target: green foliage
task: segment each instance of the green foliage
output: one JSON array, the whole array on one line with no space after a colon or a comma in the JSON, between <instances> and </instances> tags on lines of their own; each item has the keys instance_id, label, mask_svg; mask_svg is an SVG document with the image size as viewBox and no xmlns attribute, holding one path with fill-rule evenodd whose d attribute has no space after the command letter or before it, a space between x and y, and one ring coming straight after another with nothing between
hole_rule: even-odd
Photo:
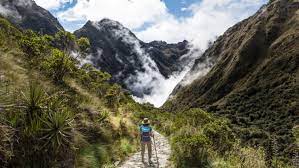
<instances>
[{"instance_id":1,"label":"green foliage","mask_svg":"<svg viewBox=\"0 0 299 168\"><path fill-rule=\"evenodd\" d=\"M2 137L3 146L0 144L0 155L7 160L7 164L11 164L17 167L51 167L55 165L62 165L61 159L69 160L68 159L72 160L74 156L73 154L74 150L73 146L74 142L73 138L75 135L74 129L72 122L74 117L71 112L60 103L62 97L58 94L48 95L37 82L32 82L26 90L21 92L20 99L15 99L13 104L9 106L4 106L5 111L4 119L0 123L0 132L3 132ZM5 149L9 143L11 150ZM2 153L2 148L5 152Z\"/></svg>"},{"instance_id":2,"label":"green foliage","mask_svg":"<svg viewBox=\"0 0 299 168\"><path fill-rule=\"evenodd\" d=\"M227 168L236 167L251 168L255 167L260 168L265 168L267 167L264 160L264 153L262 149L257 149L246 147L240 147L239 144L234 144L234 149L229 152L226 156L225 158L217 156L218 155L214 156L212 167L219 168Z\"/></svg>"},{"instance_id":3,"label":"green foliage","mask_svg":"<svg viewBox=\"0 0 299 168\"><path fill-rule=\"evenodd\" d=\"M80 153L82 156L79 161L78 166L80 167L84 167L88 168L93 167L103 167L110 161L110 157L109 153L106 148L102 145L98 144L93 144L81 150Z\"/></svg>"},{"instance_id":4,"label":"green foliage","mask_svg":"<svg viewBox=\"0 0 299 168\"><path fill-rule=\"evenodd\" d=\"M133 147L129 141L128 139L124 138L123 137L120 141L120 147L121 153L125 156L126 156L133 152L134 151Z\"/></svg>"},{"instance_id":5,"label":"green foliage","mask_svg":"<svg viewBox=\"0 0 299 168\"><path fill-rule=\"evenodd\" d=\"M25 114L24 117L25 123L29 123L36 119L36 118L41 117L46 101L46 97L45 93L39 85L35 83L31 83L25 93L22 90L21 94L22 93L21 103L24 109Z\"/></svg>"},{"instance_id":6,"label":"green foliage","mask_svg":"<svg viewBox=\"0 0 299 168\"><path fill-rule=\"evenodd\" d=\"M53 149L55 153L59 152L61 148L71 148L73 144L73 138L74 134L73 129L73 120L74 122L73 116L70 111L65 110L67 109L62 109L59 111L51 111L42 118L42 133L41 133L43 137L41 139L45 141L44 143L44 147Z\"/></svg>"},{"instance_id":7,"label":"green foliage","mask_svg":"<svg viewBox=\"0 0 299 168\"><path fill-rule=\"evenodd\" d=\"M27 60L32 64L35 65L39 63L48 53L49 49L50 51L49 40L52 40L48 37L50 36L40 36L31 30L26 30L19 42L19 44L21 48L26 55Z\"/></svg>"},{"instance_id":8,"label":"green foliage","mask_svg":"<svg viewBox=\"0 0 299 168\"><path fill-rule=\"evenodd\" d=\"M4 33L8 36L5 37L13 36L17 36L21 35L21 32L17 29L8 21L7 20L0 17L0 28L1 32L6 32Z\"/></svg>"},{"instance_id":9,"label":"green foliage","mask_svg":"<svg viewBox=\"0 0 299 168\"><path fill-rule=\"evenodd\" d=\"M114 112L126 107L125 103L129 100L128 96L121 102L123 94L120 86L109 82L111 76L107 73L100 71L90 65L78 66L78 60L70 55L71 52L78 53L78 57L84 57L89 51L89 41L85 38L77 39L69 32L58 32L54 37L47 35L41 36L29 30L21 32L4 19L0 18L0 43L1 51L0 71L4 70L10 81L12 92L7 93L7 87L0 85L0 165L6 167L78 167L106 167L116 160L123 159L136 149L136 141L132 136L136 126L129 121L130 115L125 116L124 122L118 123ZM25 86L29 80L38 80L40 84L33 82L27 87Z\"/></svg>"},{"instance_id":10,"label":"green foliage","mask_svg":"<svg viewBox=\"0 0 299 168\"><path fill-rule=\"evenodd\" d=\"M104 122L109 116L109 112L107 111L103 111L101 112L100 112L97 118L97 122L100 123Z\"/></svg>"},{"instance_id":11,"label":"green foliage","mask_svg":"<svg viewBox=\"0 0 299 168\"><path fill-rule=\"evenodd\" d=\"M187 126L182 128L178 131L178 132L174 134L172 140L171 139L173 154L173 160L175 164L176 167L186 168L189 167L208 167L210 166L209 155L207 150L208 146L211 142L210 141L206 136Z\"/></svg>"},{"instance_id":12,"label":"green foliage","mask_svg":"<svg viewBox=\"0 0 299 168\"><path fill-rule=\"evenodd\" d=\"M0 45L1 49L6 50L10 48L15 47L16 43L16 41L20 38L21 34L21 32L17 29L9 22L5 19L1 18L1 15L0 17Z\"/></svg>"},{"instance_id":13,"label":"green foliage","mask_svg":"<svg viewBox=\"0 0 299 168\"><path fill-rule=\"evenodd\" d=\"M48 58L42 63L42 66L45 72L57 83L63 83L64 79L64 77L73 73L73 72L76 68L74 60L70 56L59 50L55 49L52 50L52 55Z\"/></svg>"},{"instance_id":14,"label":"green foliage","mask_svg":"<svg viewBox=\"0 0 299 168\"><path fill-rule=\"evenodd\" d=\"M102 96L104 96L105 95L107 91L111 86L108 82L111 77L111 75L105 72L100 71L95 68L90 64L85 64L79 69L78 74L79 79L80 77L80 82L87 88L92 91L97 93L97 95Z\"/></svg>"},{"instance_id":15,"label":"green foliage","mask_svg":"<svg viewBox=\"0 0 299 168\"><path fill-rule=\"evenodd\" d=\"M55 34L54 38L54 42L53 42L55 47L68 53L69 55L70 50L75 48L76 38L72 33L64 31L59 31L59 32Z\"/></svg>"},{"instance_id":16,"label":"green foliage","mask_svg":"<svg viewBox=\"0 0 299 168\"><path fill-rule=\"evenodd\" d=\"M77 43L79 49L79 53L84 57L86 57L86 55L89 51L90 47L90 43L88 39L89 38L81 37L82 38L78 39L76 43Z\"/></svg>"},{"instance_id":17,"label":"green foliage","mask_svg":"<svg viewBox=\"0 0 299 168\"><path fill-rule=\"evenodd\" d=\"M106 102L107 106L113 109L117 108L119 104L121 90L119 89L121 89L119 85L115 84L111 87L110 87L105 96L106 100Z\"/></svg>"},{"instance_id":18,"label":"green foliage","mask_svg":"<svg viewBox=\"0 0 299 168\"><path fill-rule=\"evenodd\" d=\"M206 124L203 129L203 132L212 142L214 150L218 151L222 154L224 154L224 152L231 150L233 146L235 140L235 136L232 131L230 127L229 129L228 123L224 120L216 120L216 121Z\"/></svg>"}]
</instances>

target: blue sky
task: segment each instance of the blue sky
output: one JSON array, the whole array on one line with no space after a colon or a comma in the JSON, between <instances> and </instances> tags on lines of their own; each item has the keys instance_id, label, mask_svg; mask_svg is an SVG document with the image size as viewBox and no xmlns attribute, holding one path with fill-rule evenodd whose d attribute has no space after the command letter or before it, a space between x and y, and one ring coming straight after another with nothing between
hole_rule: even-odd
<instances>
[{"instance_id":1,"label":"blue sky","mask_svg":"<svg viewBox=\"0 0 299 168\"><path fill-rule=\"evenodd\" d=\"M191 12L189 11L185 11L181 9L189 8L187 7L197 2L197 3L201 0L164 0L165 3L170 12L171 13L176 16L179 17L183 17L190 16Z\"/></svg>"},{"instance_id":2,"label":"blue sky","mask_svg":"<svg viewBox=\"0 0 299 168\"><path fill-rule=\"evenodd\" d=\"M71 31L77 30L85 24L87 20L98 21L104 18L109 18L120 22L126 27L130 28L142 41L163 40L171 43L181 41L185 39L205 50L207 42L222 34L226 30L238 22L252 15L264 4L269 0L35 0L37 4L49 10L53 15L57 17L66 30Z\"/></svg>"}]
</instances>

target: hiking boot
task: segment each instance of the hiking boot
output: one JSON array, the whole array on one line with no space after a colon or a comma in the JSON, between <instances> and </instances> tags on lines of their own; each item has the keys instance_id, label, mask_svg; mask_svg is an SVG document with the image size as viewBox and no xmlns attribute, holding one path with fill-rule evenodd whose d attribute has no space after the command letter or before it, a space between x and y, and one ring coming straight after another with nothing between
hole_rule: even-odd
<instances>
[{"instance_id":1,"label":"hiking boot","mask_svg":"<svg viewBox=\"0 0 299 168\"><path fill-rule=\"evenodd\" d=\"M150 160L148 161L151 166L152 164L154 163Z\"/></svg>"}]
</instances>

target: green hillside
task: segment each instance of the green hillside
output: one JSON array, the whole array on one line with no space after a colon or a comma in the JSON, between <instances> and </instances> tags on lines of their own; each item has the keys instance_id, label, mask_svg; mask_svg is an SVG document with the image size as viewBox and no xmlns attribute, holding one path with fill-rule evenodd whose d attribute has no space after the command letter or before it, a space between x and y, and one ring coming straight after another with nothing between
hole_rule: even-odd
<instances>
[{"instance_id":1,"label":"green hillside","mask_svg":"<svg viewBox=\"0 0 299 168\"><path fill-rule=\"evenodd\" d=\"M74 167L97 167L121 160L136 150L137 141L135 137L137 129L134 121L131 116L132 112L128 106L128 102L133 102L129 96L117 85L108 82L110 75L97 70L90 65L79 66L79 62L68 54L71 50L79 53L80 57L84 57L85 53L88 49L88 39L76 39L72 34L65 32L60 32L53 36L41 36L31 31L21 31L15 28L5 19L0 19L0 96L0 165L11 167Z\"/></svg>"},{"instance_id":2,"label":"green hillside","mask_svg":"<svg viewBox=\"0 0 299 168\"><path fill-rule=\"evenodd\" d=\"M299 2L295 0L278 0L271 1L260 9L257 13L230 28L212 44L204 53L201 58L197 59L194 66L191 71L196 71L198 66L203 64L207 59L215 63L211 70L205 76L197 77L193 82L186 86L182 86L164 106L167 110L176 111L192 108L202 108L218 116L225 117L229 119L234 126L234 130L242 140L242 144L248 144L254 146L259 145L265 148L275 145L278 154L285 160L291 161L294 155L298 155L299 149L292 131L293 128L298 126L299 122L298 108L299 92L299 30Z\"/></svg>"}]
</instances>

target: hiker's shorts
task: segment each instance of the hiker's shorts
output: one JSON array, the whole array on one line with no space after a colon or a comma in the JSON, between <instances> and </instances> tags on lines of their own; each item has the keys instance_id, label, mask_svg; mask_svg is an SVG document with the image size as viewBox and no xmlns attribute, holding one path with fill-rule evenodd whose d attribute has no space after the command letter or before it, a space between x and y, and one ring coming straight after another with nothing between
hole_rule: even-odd
<instances>
[{"instance_id":1,"label":"hiker's shorts","mask_svg":"<svg viewBox=\"0 0 299 168\"><path fill-rule=\"evenodd\" d=\"M146 142L142 142L141 140L141 149L142 159L144 157L145 149L146 145L148 149L148 158L150 159L152 155L152 142L150 141Z\"/></svg>"}]
</instances>

